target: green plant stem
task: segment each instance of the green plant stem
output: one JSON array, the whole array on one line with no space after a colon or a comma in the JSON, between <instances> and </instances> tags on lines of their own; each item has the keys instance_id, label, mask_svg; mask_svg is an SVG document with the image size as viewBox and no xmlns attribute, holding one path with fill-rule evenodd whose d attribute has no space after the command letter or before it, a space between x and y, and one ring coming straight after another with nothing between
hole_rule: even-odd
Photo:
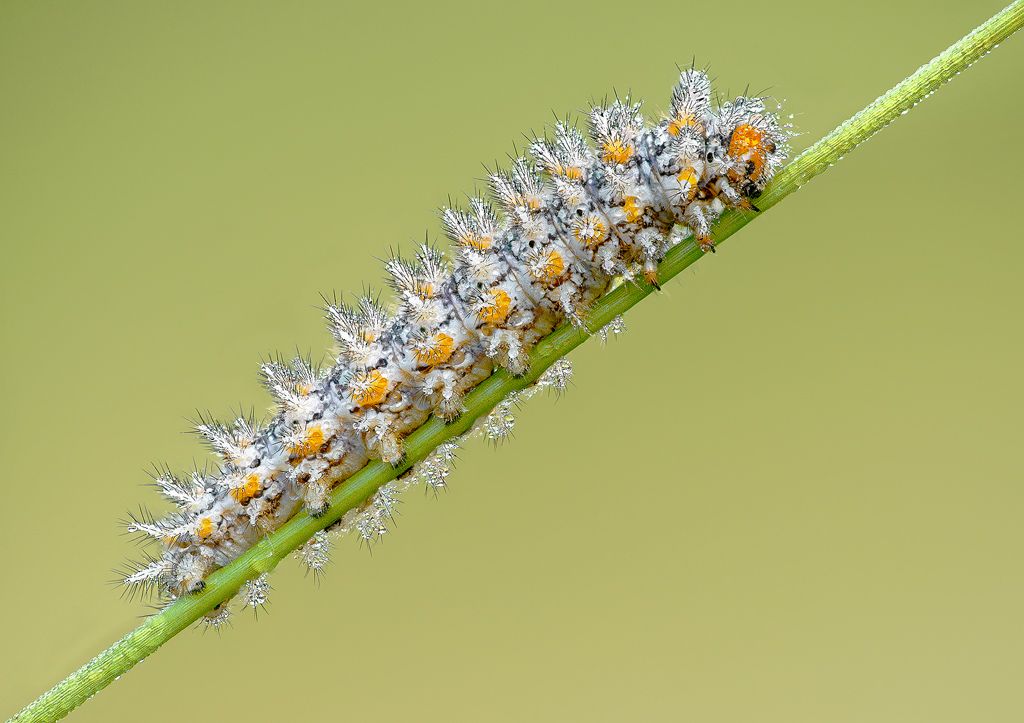
<instances>
[{"instance_id":1,"label":"green plant stem","mask_svg":"<svg viewBox=\"0 0 1024 723\"><path fill-rule=\"evenodd\" d=\"M591 334L653 293L650 285L629 283L619 286L597 302L588 316L588 332L572 326L559 327L532 351L530 373L517 379L500 370L475 388L466 398L467 413L451 425L432 418L406 439L407 461L396 469L377 460L340 484L333 492L328 513L315 519L302 512L226 567L212 573L203 592L175 601L52 688L14 717L16 721L46 721L60 719L158 649L164 643L237 592L244 582L269 570L316 533L340 519L348 511L361 505L380 487L429 455L437 446L468 431L476 421L510 393L531 385L551 364L586 341ZM833 165L854 148L914 106L1024 25L1024 0L1017 0L824 137L784 168L756 203L764 212ZM661 281L665 283L703 256L691 241L673 248L658 269ZM729 212L715 226L714 237L719 244L758 216L751 213Z\"/></svg>"}]
</instances>

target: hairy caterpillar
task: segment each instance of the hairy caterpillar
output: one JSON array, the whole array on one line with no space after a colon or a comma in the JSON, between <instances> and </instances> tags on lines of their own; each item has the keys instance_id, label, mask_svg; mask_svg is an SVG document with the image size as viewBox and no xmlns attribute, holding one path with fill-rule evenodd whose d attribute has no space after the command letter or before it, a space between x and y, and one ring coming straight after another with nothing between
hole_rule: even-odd
<instances>
[{"instance_id":1,"label":"hairy caterpillar","mask_svg":"<svg viewBox=\"0 0 1024 723\"><path fill-rule=\"evenodd\" d=\"M627 98L594 107L588 116L592 146L578 129L564 122L556 125L551 139L537 138L529 146L530 157L515 158L508 170L493 172L488 179L502 216L482 197L470 197L467 209L444 208L441 215L445 232L457 248L453 264L431 244L423 245L411 260L393 257L385 265L398 304L391 314L374 298L363 297L354 304L327 303L325 312L339 349L336 365L321 371L305 360L263 363L260 373L280 408L265 427L243 417L228 425L201 418L196 428L221 459L216 473L194 473L185 480L166 472L156 477L157 488L180 509L164 519L134 518L128 528L162 544L162 553L135 566L123 577L128 586L155 588L168 599L200 591L209 573L229 563L304 507L313 515L324 512L331 488L375 458L397 465L403 459L403 437L433 414L450 421L461 415L463 395L501 366L514 374L526 373L531 348L563 321L585 326L588 307L619 278L658 285L657 265L669 247L691 236L703 251L714 251L709 226L726 207L756 211L754 201L785 159L789 132L765 106L764 99L741 97L712 108L710 83L704 71L682 71L666 117L648 126L638 104ZM380 523L390 512L393 488L384 487L371 501L368 513L350 521L367 540L382 531ZM443 484L452 448L444 447L418 471L431 484ZM309 566L319 570L327 556L326 538L318 536L299 552ZM267 581L258 577L241 590L246 603L258 607L266 597ZM508 399L489 420L491 437L508 433ZM563 387L569 367L556 364L543 383Z\"/></svg>"}]
</instances>

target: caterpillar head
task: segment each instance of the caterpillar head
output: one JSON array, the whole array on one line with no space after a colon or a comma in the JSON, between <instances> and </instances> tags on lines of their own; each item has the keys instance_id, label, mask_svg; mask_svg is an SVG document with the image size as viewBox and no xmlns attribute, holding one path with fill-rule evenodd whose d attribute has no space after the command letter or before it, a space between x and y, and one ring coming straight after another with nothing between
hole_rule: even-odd
<instances>
[{"instance_id":1,"label":"caterpillar head","mask_svg":"<svg viewBox=\"0 0 1024 723\"><path fill-rule=\"evenodd\" d=\"M730 163L729 177L737 183L742 194L749 198L755 198L761 194L767 182L774 173L774 169L778 162L779 143L770 129L756 122L738 124L731 133L727 150Z\"/></svg>"},{"instance_id":2,"label":"caterpillar head","mask_svg":"<svg viewBox=\"0 0 1024 723\"><path fill-rule=\"evenodd\" d=\"M787 151L788 130L780 126L777 117L772 113L766 111L764 99L739 97L735 101L722 105L719 131L723 134L726 166L725 173L731 182L745 197L752 198L757 197L782 163Z\"/></svg>"}]
</instances>

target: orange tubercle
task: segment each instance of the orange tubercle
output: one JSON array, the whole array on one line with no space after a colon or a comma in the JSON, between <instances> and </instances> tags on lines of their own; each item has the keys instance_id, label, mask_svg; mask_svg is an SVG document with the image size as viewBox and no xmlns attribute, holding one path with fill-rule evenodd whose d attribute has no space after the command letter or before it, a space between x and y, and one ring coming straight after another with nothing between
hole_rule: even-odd
<instances>
[{"instance_id":1,"label":"orange tubercle","mask_svg":"<svg viewBox=\"0 0 1024 723\"><path fill-rule=\"evenodd\" d=\"M301 442L291 447L289 451L293 455L304 457L317 453L323 446L325 441L325 437L321 426L315 425L306 430L305 435Z\"/></svg>"},{"instance_id":2,"label":"orange tubercle","mask_svg":"<svg viewBox=\"0 0 1024 723\"><path fill-rule=\"evenodd\" d=\"M556 251L552 250L547 254L542 267L542 272L544 280L552 281L561 276L564 270L564 261L561 255Z\"/></svg>"},{"instance_id":3,"label":"orange tubercle","mask_svg":"<svg viewBox=\"0 0 1024 723\"><path fill-rule=\"evenodd\" d=\"M686 167L677 176L678 182L688 184L687 195L690 200L694 198L698 189L699 178L695 170L691 167Z\"/></svg>"},{"instance_id":4,"label":"orange tubercle","mask_svg":"<svg viewBox=\"0 0 1024 723\"><path fill-rule=\"evenodd\" d=\"M246 477L244 484L241 486L230 490L230 495L240 504L244 504L254 497L261 491L261 487L259 477L255 472Z\"/></svg>"},{"instance_id":5,"label":"orange tubercle","mask_svg":"<svg viewBox=\"0 0 1024 723\"><path fill-rule=\"evenodd\" d=\"M677 176L677 180L681 183L685 182L695 187L699 179L697 174L692 167L686 167Z\"/></svg>"},{"instance_id":6,"label":"orange tubercle","mask_svg":"<svg viewBox=\"0 0 1024 723\"><path fill-rule=\"evenodd\" d=\"M376 368L356 376L353 385L354 392L353 397L356 404L362 407L376 405L383 401L387 395L388 381Z\"/></svg>"},{"instance_id":7,"label":"orange tubercle","mask_svg":"<svg viewBox=\"0 0 1024 723\"><path fill-rule=\"evenodd\" d=\"M213 531L213 524L210 518L206 517L201 519L197 527L196 533L200 540L210 537Z\"/></svg>"},{"instance_id":8,"label":"orange tubercle","mask_svg":"<svg viewBox=\"0 0 1024 723\"><path fill-rule=\"evenodd\" d=\"M479 316L481 321L488 324L499 324L505 321L509 315L511 304L511 299L505 291L499 288L489 290L491 301L479 311Z\"/></svg>"},{"instance_id":9,"label":"orange tubercle","mask_svg":"<svg viewBox=\"0 0 1024 723\"><path fill-rule=\"evenodd\" d=\"M639 205L637 196L627 196L624 200L623 209L625 213L627 222L634 222L640 219L643 214L643 207Z\"/></svg>"},{"instance_id":10,"label":"orange tubercle","mask_svg":"<svg viewBox=\"0 0 1024 723\"><path fill-rule=\"evenodd\" d=\"M441 333L435 336L432 346L414 352L418 362L425 365L435 365L444 363L452 356L454 348L454 342L453 338L446 334Z\"/></svg>"},{"instance_id":11,"label":"orange tubercle","mask_svg":"<svg viewBox=\"0 0 1024 723\"><path fill-rule=\"evenodd\" d=\"M596 216L592 215L578 221L574 226L573 231L576 238L579 242L587 246L595 246L606 240L608 234L608 230L604 222Z\"/></svg>"},{"instance_id":12,"label":"orange tubercle","mask_svg":"<svg viewBox=\"0 0 1024 723\"><path fill-rule=\"evenodd\" d=\"M472 234L467 236L463 237L462 241L466 245L477 250L487 250L493 245L493 238L490 236Z\"/></svg>"},{"instance_id":13,"label":"orange tubercle","mask_svg":"<svg viewBox=\"0 0 1024 723\"><path fill-rule=\"evenodd\" d=\"M619 140L613 140L604 144L602 150L602 160L606 163L626 164L634 154L634 149L632 145L626 144Z\"/></svg>"},{"instance_id":14,"label":"orange tubercle","mask_svg":"<svg viewBox=\"0 0 1024 723\"><path fill-rule=\"evenodd\" d=\"M699 128L701 126L694 115L690 114L686 114L675 118L670 121L667 128L668 133L673 136L677 136L684 128L689 127Z\"/></svg>"},{"instance_id":15,"label":"orange tubercle","mask_svg":"<svg viewBox=\"0 0 1024 723\"><path fill-rule=\"evenodd\" d=\"M559 165L554 169L555 175L560 175L570 180L581 180L583 177L582 169L576 166L565 166Z\"/></svg>"}]
</instances>

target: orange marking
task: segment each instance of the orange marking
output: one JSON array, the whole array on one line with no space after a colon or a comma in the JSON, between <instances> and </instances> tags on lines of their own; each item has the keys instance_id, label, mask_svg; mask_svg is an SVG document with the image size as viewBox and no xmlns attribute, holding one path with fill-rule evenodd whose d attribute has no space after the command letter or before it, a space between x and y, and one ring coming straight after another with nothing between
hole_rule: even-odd
<instances>
[{"instance_id":1,"label":"orange marking","mask_svg":"<svg viewBox=\"0 0 1024 723\"><path fill-rule=\"evenodd\" d=\"M627 196L624 201L623 209L625 213L627 222L635 222L641 218L643 214L643 208L638 203L638 198L634 196Z\"/></svg>"},{"instance_id":2,"label":"orange marking","mask_svg":"<svg viewBox=\"0 0 1024 723\"><path fill-rule=\"evenodd\" d=\"M751 180L755 180L759 179L763 172L766 161L764 154L759 151L754 151L750 160L753 165L753 169L749 176Z\"/></svg>"},{"instance_id":3,"label":"orange marking","mask_svg":"<svg viewBox=\"0 0 1024 723\"><path fill-rule=\"evenodd\" d=\"M632 145L626 144L619 140L613 140L604 144L602 150L602 160L606 163L626 164L634 154L634 149Z\"/></svg>"},{"instance_id":4,"label":"orange marking","mask_svg":"<svg viewBox=\"0 0 1024 723\"><path fill-rule=\"evenodd\" d=\"M607 229L604 223L600 219L592 215L579 221L574 226L573 231L575 236L579 242L587 246L595 246L603 242L607 237Z\"/></svg>"},{"instance_id":5,"label":"orange marking","mask_svg":"<svg viewBox=\"0 0 1024 723\"><path fill-rule=\"evenodd\" d=\"M689 200L693 200L697 192L698 188L699 177L692 167L687 167L678 174L677 179L680 183L688 184L687 195Z\"/></svg>"},{"instance_id":6,"label":"orange marking","mask_svg":"<svg viewBox=\"0 0 1024 723\"><path fill-rule=\"evenodd\" d=\"M511 304L511 299L505 291L499 288L490 289L489 293L492 298L491 302L480 310L478 314L481 321L488 324L499 324L505 321L509 316Z\"/></svg>"},{"instance_id":7,"label":"orange marking","mask_svg":"<svg viewBox=\"0 0 1024 723\"><path fill-rule=\"evenodd\" d=\"M559 175L571 180L581 180L583 177L582 169L576 166L564 166L560 164L552 169L554 175Z\"/></svg>"},{"instance_id":8,"label":"orange marking","mask_svg":"<svg viewBox=\"0 0 1024 723\"><path fill-rule=\"evenodd\" d=\"M454 339L446 334L440 333L433 339L433 346L415 351L415 355L420 364L429 365L433 366L444 363L452 356L454 348Z\"/></svg>"},{"instance_id":9,"label":"orange marking","mask_svg":"<svg viewBox=\"0 0 1024 723\"><path fill-rule=\"evenodd\" d=\"M685 127L691 127L700 128L700 124L694 115L690 114L685 114L671 120L667 128L670 135L677 136Z\"/></svg>"},{"instance_id":10,"label":"orange marking","mask_svg":"<svg viewBox=\"0 0 1024 723\"><path fill-rule=\"evenodd\" d=\"M477 250L487 250L492 246L493 240L491 236L484 236L473 234L465 236L461 241L466 245Z\"/></svg>"},{"instance_id":11,"label":"orange marking","mask_svg":"<svg viewBox=\"0 0 1024 723\"><path fill-rule=\"evenodd\" d=\"M308 456L319 452L324 445L325 439L323 431L320 425L314 425L306 430L303 440L289 449L291 454L302 457Z\"/></svg>"},{"instance_id":12,"label":"orange marking","mask_svg":"<svg viewBox=\"0 0 1024 723\"><path fill-rule=\"evenodd\" d=\"M556 251L552 250L547 255L542 266L541 270L544 280L553 281L563 274L564 268L564 261L561 255Z\"/></svg>"},{"instance_id":13,"label":"orange marking","mask_svg":"<svg viewBox=\"0 0 1024 723\"><path fill-rule=\"evenodd\" d=\"M685 182L693 186L697 185L699 178L695 171L692 167L687 167L680 172L677 177L677 180L681 183Z\"/></svg>"},{"instance_id":14,"label":"orange marking","mask_svg":"<svg viewBox=\"0 0 1024 723\"><path fill-rule=\"evenodd\" d=\"M365 407L378 404L384 400L387 394L388 381L378 370L374 369L367 372L359 373L353 385L354 393L353 398L357 405Z\"/></svg>"},{"instance_id":15,"label":"orange marking","mask_svg":"<svg viewBox=\"0 0 1024 723\"><path fill-rule=\"evenodd\" d=\"M201 519L197 527L197 536L201 539L206 539L213 533L213 524L210 518L206 517Z\"/></svg>"},{"instance_id":16,"label":"orange marking","mask_svg":"<svg viewBox=\"0 0 1024 723\"><path fill-rule=\"evenodd\" d=\"M260 483L258 474L252 473L246 477L245 483L241 486L230 490L230 495L240 504L244 504L257 495L262 489Z\"/></svg>"}]
</instances>

